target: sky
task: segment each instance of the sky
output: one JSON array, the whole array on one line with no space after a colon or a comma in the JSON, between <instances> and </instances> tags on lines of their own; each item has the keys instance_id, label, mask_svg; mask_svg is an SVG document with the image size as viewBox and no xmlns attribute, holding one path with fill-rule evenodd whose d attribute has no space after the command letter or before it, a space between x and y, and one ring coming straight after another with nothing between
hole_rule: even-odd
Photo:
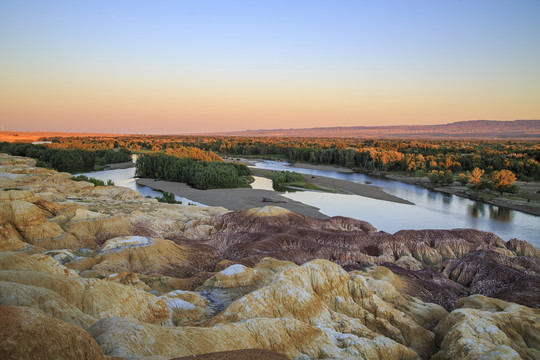
<instances>
[{"instance_id":1,"label":"sky","mask_svg":"<svg viewBox=\"0 0 540 360\"><path fill-rule=\"evenodd\" d=\"M540 0L352 0L268 0L84 1L0 0L0 126L10 131L43 131L174 134L260 129L418 124L439 124L464 120L487 119L497 120L540 119Z\"/></svg>"}]
</instances>

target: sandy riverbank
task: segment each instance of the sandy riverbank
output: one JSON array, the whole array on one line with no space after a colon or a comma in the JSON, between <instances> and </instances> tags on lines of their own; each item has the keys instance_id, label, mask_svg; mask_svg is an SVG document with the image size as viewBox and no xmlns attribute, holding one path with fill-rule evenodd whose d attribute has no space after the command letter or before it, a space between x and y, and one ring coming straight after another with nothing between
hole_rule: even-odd
<instances>
[{"instance_id":1,"label":"sandy riverbank","mask_svg":"<svg viewBox=\"0 0 540 360\"><path fill-rule=\"evenodd\" d=\"M346 173L353 173L354 171L348 168L341 167L339 166L321 165L317 165L305 163L293 163L290 168L296 168L294 167L300 168L316 170L328 171L332 171Z\"/></svg>"},{"instance_id":2,"label":"sandy riverbank","mask_svg":"<svg viewBox=\"0 0 540 360\"><path fill-rule=\"evenodd\" d=\"M127 162L110 164L106 164L104 170L111 170L124 169L128 168L135 167L135 163L131 161Z\"/></svg>"},{"instance_id":3,"label":"sandy riverbank","mask_svg":"<svg viewBox=\"0 0 540 360\"><path fill-rule=\"evenodd\" d=\"M317 165L306 163L302 163L296 162L298 163L291 163L293 165L290 165L291 171L294 171L294 168L300 168L317 170L328 171L333 171L345 173L353 173L354 171L348 168L338 166L330 165ZM224 161L229 162L239 162L244 164L248 166L254 166L257 162L264 161L263 159L257 159L238 157L228 156L230 157L223 157ZM283 161L283 163L289 163L288 161ZM278 160L272 160L275 161L280 161Z\"/></svg>"},{"instance_id":4,"label":"sandy riverbank","mask_svg":"<svg viewBox=\"0 0 540 360\"><path fill-rule=\"evenodd\" d=\"M319 212L318 208L301 203L284 197L275 191L244 188L222 189L199 190L192 188L184 183L162 181L158 181L153 179L138 179L136 184L148 186L154 189L167 192L199 202L211 206L221 206L231 210L239 210L272 205L283 207L297 213L317 218L327 218L329 217Z\"/></svg>"}]
</instances>

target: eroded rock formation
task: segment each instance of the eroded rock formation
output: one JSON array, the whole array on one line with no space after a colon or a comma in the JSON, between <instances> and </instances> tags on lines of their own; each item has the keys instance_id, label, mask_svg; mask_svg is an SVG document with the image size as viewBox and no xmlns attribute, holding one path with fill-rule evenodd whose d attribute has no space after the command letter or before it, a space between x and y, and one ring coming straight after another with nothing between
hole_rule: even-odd
<instances>
[{"instance_id":1,"label":"eroded rock formation","mask_svg":"<svg viewBox=\"0 0 540 360\"><path fill-rule=\"evenodd\" d=\"M276 207L229 212L225 209L162 204L121 187L95 187L89 183L71 181L70 175L34 167L34 160L0 155L0 276L0 358L77 358L100 359L110 356L163 359L200 354L200 359L234 355L238 349L261 349L236 353L283 356L287 358L442 359L540 359L540 251L524 241L513 239L507 242L490 233L468 229L400 231L394 235L376 231L369 223L342 217L323 220L310 218Z\"/></svg>"},{"instance_id":2,"label":"eroded rock formation","mask_svg":"<svg viewBox=\"0 0 540 360\"><path fill-rule=\"evenodd\" d=\"M78 359L99 360L105 358L97 342L81 327L51 317L39 310L23 306L6 306L0 305L0 349L0 354L5 360L18 359Z\"/></svg>"}]
</instances>

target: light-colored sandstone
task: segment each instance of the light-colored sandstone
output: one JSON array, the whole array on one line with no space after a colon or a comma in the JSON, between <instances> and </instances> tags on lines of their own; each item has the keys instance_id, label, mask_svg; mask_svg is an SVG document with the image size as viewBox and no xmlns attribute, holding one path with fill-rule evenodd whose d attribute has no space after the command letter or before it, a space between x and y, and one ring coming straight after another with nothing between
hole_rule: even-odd
<instances>
[{"instance_id":1,"label":"light-colored sandstone","mask_svg":"<svg viewBox=\"0 0 540 360\"><path fill-rule=\"evenodd\" d=\"M79 277L78 273L62 265L50 256L43 254L35 254L30 256L26 254L17 252L5 252L0 254L0 270L27 270L72 277Z\"/></svg>"},{"instance_id":2,"label":"light-colored sandstone","mask_svg":"<svg viewBox=\"0 0 540 360\"><path fill-rule=\"evenodd\" d=\"M26 307L0 306L0 355L4 360L27 359L60 359L77 359L100 360L105 358L98 344L89 334L79 327L52 317L37 309Z\"/></svg>"},{"instance_id":3,"label":"light-colored sandstone","mask_svg":"<svg viewBox=\"0 0 540 360\"><path fill-rule=\"evenodd\" d=\"M171 324L170 313L165 303L155 296L147 292L139 290L134 287L97 279L88 279L49 274L43 272L16 270L5 270L0 272L0 281L32 286L51 290L63 298L65 302L77 308L87 315L98 319L113 316L128 317L151 323L160 323Z\"/></svg>"},{"instance_id":4,"label":"light-colored sandstone","mask_svg":"<svg viewBox=\"0 0 540 360\"><path fill-rule=\"evenodd\" d=\"M460 359L468 360L477 359L536 359L540 358L540 311L500 300L488 298L481 295L474 295L463 299L458 304L461 308L453 311L437 325L435 332L440 343L440 351L432 358L433 360Z\"/></svg>"}]
</instances>

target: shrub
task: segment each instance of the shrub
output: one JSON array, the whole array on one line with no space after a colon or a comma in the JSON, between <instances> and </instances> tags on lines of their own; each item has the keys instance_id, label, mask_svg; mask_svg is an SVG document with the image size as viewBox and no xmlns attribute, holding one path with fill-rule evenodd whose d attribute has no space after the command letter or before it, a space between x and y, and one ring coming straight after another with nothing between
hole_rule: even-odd
<instances>
[{"instance_id":1,"label":"shrub","mask_svg":"<svg viewBox=\"0 0 540 360\"><path fill-rule=\"evenodd\" d=\"M280 171L282 172L276 173L272 176L273 186L279 186L286 183L300 182L303 181L303 176L300 174L295 172L285 171Z\"/></svg>"},{"instance_id":2,"label":"shrub","mask_svg":"<svg viewBox=\"0 0 540 360\"><path fill-rule=\"evenodd\" d=\"M101 180L83 175L76 175L78 176L73 176L71 179L75 181L84 181L89 182L95 185L96 186L105 186L105 182L104 182Z\"/></svg>"},{"instance_id":3,"label":"shrub","mask_svg":"<svg viewBox=\"0 0 540 360\"><path fill-rule=\"evenodd\" d=\"M157 197L155 198L159 201L158 202L173 204L182 204L182 201L179 201L175 199L175 195L173 193L165 192L164 192L161 197Z\"/></svg>"}]
</instances>

